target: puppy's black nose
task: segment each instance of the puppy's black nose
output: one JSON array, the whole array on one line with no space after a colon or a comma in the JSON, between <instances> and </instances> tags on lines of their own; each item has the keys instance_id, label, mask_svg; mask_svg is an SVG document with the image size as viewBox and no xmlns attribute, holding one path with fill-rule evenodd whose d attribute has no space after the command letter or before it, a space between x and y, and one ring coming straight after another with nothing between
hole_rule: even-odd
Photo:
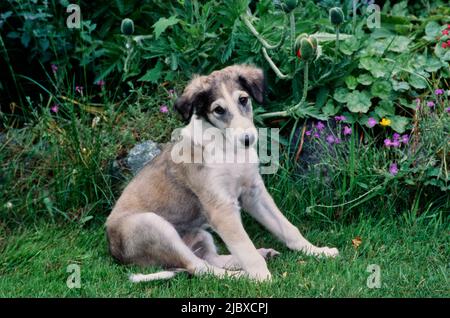
<instances>
[{"instance_id":1,"label":"puppy's black nose","mask_svg":"<svg viewBox=\"0 0 450 318\"><path fill-rule=\"evenodd\" d=\"M253 134L245 134L245 136L244 134L242 138L241 136L241 142L245 145L243 146L248 147L253 144L254 140L254 138Z\"/></svg>"}]
</instances>

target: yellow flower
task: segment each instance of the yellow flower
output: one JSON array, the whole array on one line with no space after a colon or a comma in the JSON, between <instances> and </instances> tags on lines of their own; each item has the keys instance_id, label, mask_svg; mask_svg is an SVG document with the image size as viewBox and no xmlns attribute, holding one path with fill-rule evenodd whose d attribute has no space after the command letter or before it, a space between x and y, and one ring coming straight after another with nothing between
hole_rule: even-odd
<instances>
[{"instance_id":1,"label":"yellow flower","mask_svg":"<svg viewBox=\"0 0 450 318\"><path fill-rule=\"evenodd\" d=\"M380 121L380 125L385 126L389 126L391 125L391 121L390 119L382 118L381 123Z\"/></svg>"}]
</instances>

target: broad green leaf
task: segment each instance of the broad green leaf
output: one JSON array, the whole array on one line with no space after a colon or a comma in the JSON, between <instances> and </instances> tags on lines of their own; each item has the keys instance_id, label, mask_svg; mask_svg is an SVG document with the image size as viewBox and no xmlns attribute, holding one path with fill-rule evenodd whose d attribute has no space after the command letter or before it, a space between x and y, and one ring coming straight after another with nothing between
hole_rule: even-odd
<instances>
[{"instance_id":1,"label":"broad green leaf","mask_svg":"<svg viewBox=\"0 0 450 318\"><path fill-rule=\"evenodd\" d=\"M337 114L339 110L339 107L336 107L332 99L329 99L325 106L325 107L322 108L322 112L326 115L329 116L333 116Z\"/></svg>"},{"instance_id":2,"label":"broad green leaf","mask_svg":"<svg viewBox=\"0 0 450 318\"><path fill-rule=\"evenodd\" d=\"M347 102L347 98L349 94L349 91L345 88L341 87L337 89L336 89L334 93L333 98L337 101L341 103L343 103Z\"/></svg>"},{"instance_id":3,"label":"broad green leaf","mask_svg":"<svg viewBox=\"0 0 450 318\"><path fill-rule=\"evenodd\" d=\"M404 133L410 120L409 118L401 116L392 116L391 118L390 116L391 122L391 128L398 133Z\"/></svg>"},{"instance_id":4,"label":"broad green leaf","mask_svg":"<svg viewBox=\"0 0 450 318\"><path fill-rule=\"evenodd\" d=\"M361 84L366 86L372 84L374 79L373 78L370 74L362 74L358 76L357 81Z\"/></svg>"},{"instance_id":5,"label":"broad green leaf","mask_svg":"<svg viewBox=\"0 0 450 318\"><path fill-rule=\"evenodd\" d=\"M392 101L388 101L384 100L386 101L381 101L375 108L375 114L380 118L386 117L387 116L389 117L394 115L395 113L395 107L393 102Z\"/></svg>"},{"instance_id":6,"label":"broad green leaf","mask_svg":"<svg viewBox=\"0 0 450 318\"><path fill-rule=\"evenodd\" d=\"M364 57L362 58L361 58L359 63L359 67L364 69L370 71L372 75L376 78L384 77L386 74L386 68L382 62L372 57Z\"/></svg>"},{"instance_id":7,"label":"broad green leaf","mask_svg":"<svg viewBox=\"0 0 450 318\"><path fill-rule=\"evenodd\" d=\"M353 90L357 87L358 83L355 77L351 75L350 75L345 78L345 82L348 88L352 90Z\"/></svg>"},{"instance_id":8,"label":"broad green leaf","mask_svg":"<svg viewBox=\"0 0 450 318\"><path fill-rule=\"evenodd\" d=\"M354 52L358 50L360 45L359 41L354 37L353 37L343 41L340 45L340 51L346 55L350 55Z\"/></svg>"},{"instance_id":9,"label":"broad green leaf","mask_svg":"<svg viewBox=\"0 0 450 318\"><path fill-rule=\"evenodd\" d=\"M390 82L386 81L377 81L371 85L371 94L382 99L388 99L391 93L392 89Z\"/></svg>"},{"instance_id":10,"label":"broad green leaf","mask_svg":"<svg viewBox=\"0 0 450 318\"><path fill-rule=\"evenodd\" d=\"M410 85L406 82L402 81L391 80L391 81L393 85L393 89L396 91L406 91L410 89Z\"/></svg>"},{"instance_id":11,"label":"broad green leaf","mask_svg":"<svg viewBox=\"0 0 450 318\"><path fill-rule=\"evenodd\" d=\"M408 81L410 85L417 89L423 89L427 87L427 83L425 79L421 76L414 74L410 74L409 79Z\"/></svg>"},{"instance_id":12,"label":"broad green leaf","mask_svg":"<svg viewBox=\"0 0 450 318\"><path fill-rule=\"evenodd\" d=\"M436 40L436 37L440 36L441 28L441 27L437 22L433 21L429 22L428 22L425 28L425 34L424 38L429 41L433 41Z\"/></svg>"},{"instance_id":13,"label":"broad green leaf","mask_svg":"<svg viewBox=\"0 0 450 318\"><path fill-rule=\"evenodd\" d=\"M168 18L160 18L153 26L155 34L155 38L158 39L161 34L170 26L172 26L178 23L180 20L175 17L176 16L172 16Z\"/></svg>"},{"instance_id":14,"label":"broad green leaf","mask_svg":"<svg viewBox=\"0 0 450 318\"><path fill-rule=\"evenodd\" d=\"M147 71L145 75L138 79L138 81L147 81L156 84L161 76L162 74L161 70L162 72L163 64L159 61L158 61L154 68L151 69Z\"/></svg>"},{"instance_id":15,"label":"broad green leaf","mask_svg":"<svg viewBox=\"0 0 450 318\"><path fill-rule=\"evenodd\" d=\"M393 40L391 39L387 39L388 41L388 45L391 40L392 40L392 42L387 50L399 53L405 52L408 48L409 43L410 45L411 39L405 36L396 36Z\"/></svg>"},{"instance_id":16,"label":"broad green leaf","mask_svg":"<svg viewBox=\"0 0 450 318\"><path fill-rule=\"evenodd\" d=\"M316 95L316 102L315 104L317 108L321 109L326 102L328 98L329 90L327 87L321 87Z\"/></svg>"},{"instance_id":17,"label":"broad green leaf","mask_svg":"<svg viewBox=\"0 0 450 318\"><path fill-rule=\"evenodd\" d=\"M358 113L365 113L370 109L371 103L370 97L369 93L368 93L364 91L362 92L356 90L352 92L347 96L347 107L351 112Z\"/></svg>"}]
</instances>

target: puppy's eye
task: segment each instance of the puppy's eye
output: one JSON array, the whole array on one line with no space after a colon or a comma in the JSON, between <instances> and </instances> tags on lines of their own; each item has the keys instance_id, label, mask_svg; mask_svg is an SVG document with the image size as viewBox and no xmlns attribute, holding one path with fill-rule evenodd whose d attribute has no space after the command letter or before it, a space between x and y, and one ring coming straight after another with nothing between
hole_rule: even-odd
<instances>
[{"instance_id":1,"label":"puppy's eye","mask_svg":"<svg viewBox=\"0 0 450 318\"><path fill-rule=\"evenodd\" d=\"M239 101L241 105L246 106L248 102L248 97L244 96L240 96L242 97L239 97Z\"/></svg>"},{"instance_id":2,"label":"puppy's eye","mask_svg":"<svg viewBox=\"0 0 450 318\"><path fill-rule=\"evenodd\" d=\"M213 110L216 114L221 115L223 115L225 113L225 109L223 107L219 106L217 107Z\"/></svg>"}]
</instances>

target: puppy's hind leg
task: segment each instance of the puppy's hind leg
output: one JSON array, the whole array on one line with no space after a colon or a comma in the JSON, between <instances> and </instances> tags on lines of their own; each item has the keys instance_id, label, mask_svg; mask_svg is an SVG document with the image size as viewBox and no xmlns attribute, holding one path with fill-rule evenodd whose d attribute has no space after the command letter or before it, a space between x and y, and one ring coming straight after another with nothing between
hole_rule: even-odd
<instances>
[{"instance_id":1,"label":"puppy's hind leg","mask_svg":"<svg viewBox=\"0 0 450 318\"><path fill-rule=\"evenodd\" d=\"M128 262L139 264L157 264L173 268L180 268L180 270L162 272L148 275L139 274L130 276L130 279L134 282L146 281L160 279L167 279L173 277L177 271L184 270L194 275L198 275L211 274L218 277L233 276L240 273L235 273L213 266L195 255L187 245L183 241L174 227L165 219L154 213L137 213L122 219L123 224L121 225L124 248L123 255Z\"/></svg>"},{"instance_id":2,"label":"puppy's hind leg","mask_svg":"<svg viewBox=\"0 0 450 318\"><path fill-rule=\"evenodd\" d=\"M242 266L234 255L219 255L211 233L210 233L205 230L200 230L197 235L197 241L191 247L195 254L204 259L209 263L217 267L229 270L238 270L242 269ZM273 257L280 254L279 252L273 249L259 248L258 253L266 259Z\"/></svg>"}]
</instances>

